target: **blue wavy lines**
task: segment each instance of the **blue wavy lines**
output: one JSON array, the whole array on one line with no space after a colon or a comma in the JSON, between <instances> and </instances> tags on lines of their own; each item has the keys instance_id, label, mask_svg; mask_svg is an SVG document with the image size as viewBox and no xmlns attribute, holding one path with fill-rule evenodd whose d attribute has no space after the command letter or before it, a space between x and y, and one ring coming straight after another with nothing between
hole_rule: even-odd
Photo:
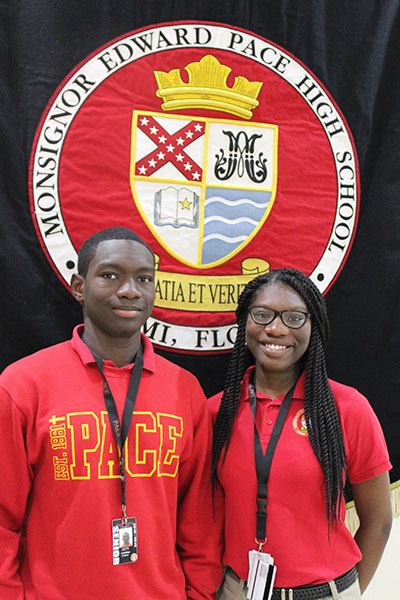
<instances>
[{"instance_id":1,"label":"blue wavy lines","mask_svg":"<svg viewBox=\"0 0 400 600\"><path fill-rule=\"evenodd\" d=\"M253 231L265 213L270 199L270 192L213 188L207 188L204 210L204 230L202 260L203 264L213 262L222 258L230 253L246 240Z\"/></svg>"},{"instance_id":2,"label":"blue wavy lines","mask_svg":"<svg viewBox=\"0 0 400 600\"><path fill-rule=\"evenodd\" d=\"M240 243L251 234L258 222L251 221L251 223L235 219L235 222L231 224L226 224L222 227L220 221L210 221L204 228L204 242L211 234L219 234L223 236L225 240L234 239L239 236L241 238Z\"/></svg>"},{"instance_id":3,"label":"blue wavy lines","mask_svg":"<svg viewBox=\"0 0 400 600\"><path fill-rule=\"evenodd\" d=\"M248 237L246 236L240 236L229 238L220 234L216 233L214 234L209 234L205 236L203 241L207 241L212 239L216 239L221 240L224 242L232 244L241 243Z\"/></svg>"},{"instance_id":4,"label":"blue wavy lines","mask_svg":"<svg viewBox=\"0 0 400 600\"><path fill-rule=\"evenodd\" d=\"M209 223L212 221L220 221L226 223L234 222L232 223L247 222L256 225L257 221L253 219L251 219L247 217L240 217L236 219L228 219L221 216L212 216L204 219L204 223Z\"/></svg>"},{"instance_id":5,"label":"blue wavy lines","mask_svg":"<svg viewBox=\"0 0 400 600\"><path fill-rule=\"evenodd\" d=\"M262 205L266 206L269 203L265 202L255 202L249 198L243 197L237 200L228 200L225 198L217 195L206 199L206 205L211 205L215 203L219 203L224 204L228 206L238 206L246 204L258 207Z\"/></svg>"}]
</instances>

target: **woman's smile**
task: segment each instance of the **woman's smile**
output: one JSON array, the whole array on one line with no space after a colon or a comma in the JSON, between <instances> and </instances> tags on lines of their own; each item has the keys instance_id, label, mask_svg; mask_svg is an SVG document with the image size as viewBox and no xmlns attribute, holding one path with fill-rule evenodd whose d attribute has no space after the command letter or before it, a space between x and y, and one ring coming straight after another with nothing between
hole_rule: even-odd
<instances>
[{"instance_id":1,"label":"woman's smile","mask_svg":"<svg viewBox=\"0 0 400 600\"><path fill-rule=\"evenodd\" d=\"M248 349L254 357L257 370L265 375L270 374L287 379L296 378L301 370L302 359L308 347L311 333L311 322L309 318L300 328L287 327L278 313L268 325L255 323L249 313L247 320L246 329L246 338ZM256 306L262 313L262 307L276 311L300 311L307 313L308 309L304 301L299 294L288 285L280 282L273 282L259 289L252 301L252 306Z\"/></svg>"}]
</instances>

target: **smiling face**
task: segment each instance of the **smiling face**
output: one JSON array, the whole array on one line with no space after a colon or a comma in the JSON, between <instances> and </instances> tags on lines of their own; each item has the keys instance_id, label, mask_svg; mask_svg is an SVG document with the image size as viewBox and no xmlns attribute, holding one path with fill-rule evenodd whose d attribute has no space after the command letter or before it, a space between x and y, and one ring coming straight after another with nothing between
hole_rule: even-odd
<instances>
[{"instance_id":1,"label":"smiling face","mask_svg":"<svg viewBox=\"0 0 400 600\"><path fill-rule=\"evenodd\" d=\"M86 277L73 275L71 286L74 297L83 304L83 310L85 329L83 338L92 350L104 357L113 346L117 347L122 342L134 348L139 345L140 329L151 313L155 299L154 276L154 257L144 245L132 240L117 240L100 241L95 255L90 263Z\"/></svg>"},{"instance_id":2,"label":"smiling face","mask_svg":"<svg viewBox=\"0 0 400 600\"><path fill-rule=\"evenodd\" d=\"M289 381L295 381L301 371L301 359L308 348L311 332L311 322L309 318L300 329L292 329L284 325L279 315L269 325L257 325L248 314L246 326L246 340L249 350L255 359L257 379L264 378L271 376ZM296 291L288 285L280 282L274 281L259 289L254 296L250 306L256 306L267 307L277 311L296 310L308 312L308 309L304 301Z\"/></svg>"}]
</instances>

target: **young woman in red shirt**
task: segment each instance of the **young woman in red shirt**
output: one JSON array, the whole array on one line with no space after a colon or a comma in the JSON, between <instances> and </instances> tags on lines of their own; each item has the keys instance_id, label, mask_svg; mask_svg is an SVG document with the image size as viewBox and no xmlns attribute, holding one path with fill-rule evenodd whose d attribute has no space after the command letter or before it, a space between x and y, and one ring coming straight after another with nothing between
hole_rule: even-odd
<instances>
[{"instance_id":1,"label":"young woman in red shirt","mask_svg":"<svg viewBox=\"0 0 400 600\"><path fill-rule=\"evenodd\" d=\"M238 331L228 370L224 391L208 400L215 422L213 446L213 482L216 496L222 488L224 523L224 562L227 568L218 596L224 600L264 597L248 587L250 550L267 566L270 574L277 568L271 594L272 600L355 599L365 590L377 567L389 534L392 520L388 471L391 467L381 427L368 401L355 389L328 379L325 358L325 347L330 333L325 301L315 284L305 274L293 269L279 269L253 279L241 294L236 312ZM346 509L344 496L346 481L350 484L360 523L354 539L344 523ZM287 413L282 416L285 405Z\"/></svg>"}]
</instances>

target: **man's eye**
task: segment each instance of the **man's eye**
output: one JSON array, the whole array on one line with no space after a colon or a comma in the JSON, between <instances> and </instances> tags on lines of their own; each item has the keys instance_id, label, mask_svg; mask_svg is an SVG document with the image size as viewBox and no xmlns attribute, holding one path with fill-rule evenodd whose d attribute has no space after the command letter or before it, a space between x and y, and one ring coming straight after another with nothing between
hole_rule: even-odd
<instances>
[{"instance_id":1,"label":"man's eye","mask_svg":"<svg viewBox=\"0 0 400 600\"><path fill-rule=\"evenodd\" d=\"M117 274L110 272L106 272L108 273L105 273L101 276L105 279L109 279L113 280L118 278Z\"/></svg>"},{"instance_id":2,"label":"man's eye","mask_svg":"<svg viewBox=\"0 0 400 600\"><path fill-rule=\"evenodd\" d=\"M139 277L139 281L146 283L150 283L153 282L153 277L145 275Z\"/></svg>"}]
</instances>

